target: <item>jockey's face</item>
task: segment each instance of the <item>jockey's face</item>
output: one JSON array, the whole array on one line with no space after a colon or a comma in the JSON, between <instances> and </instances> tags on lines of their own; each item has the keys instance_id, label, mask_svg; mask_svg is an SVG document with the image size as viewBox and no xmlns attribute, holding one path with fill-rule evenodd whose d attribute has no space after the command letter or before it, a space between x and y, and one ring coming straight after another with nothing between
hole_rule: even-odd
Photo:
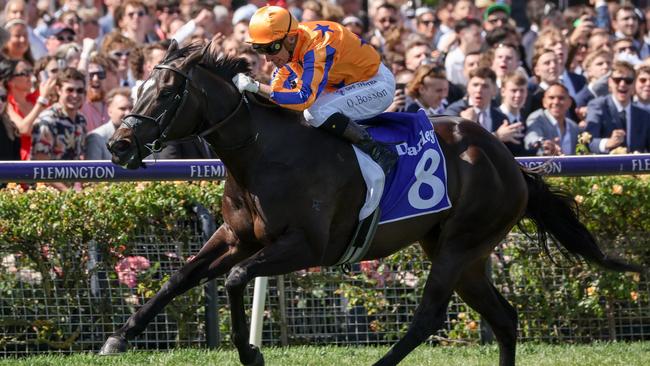
<instances>
[{"instance_id":1,"label":"jockey's face","mask_svg":"<svg viewBox=\"0 0 650 366\"><path fill-rule=\"evenodd\" d=\"M279 52L275 54L271 54L265 53L264 54L266 61L271 63L278 68L282 67L288 63L291 59L291 53L289 49L293 45L292 39L288 39L291 37L290 35L287 40L282 43L282 47Z\"/></svg>"}]
</instances>

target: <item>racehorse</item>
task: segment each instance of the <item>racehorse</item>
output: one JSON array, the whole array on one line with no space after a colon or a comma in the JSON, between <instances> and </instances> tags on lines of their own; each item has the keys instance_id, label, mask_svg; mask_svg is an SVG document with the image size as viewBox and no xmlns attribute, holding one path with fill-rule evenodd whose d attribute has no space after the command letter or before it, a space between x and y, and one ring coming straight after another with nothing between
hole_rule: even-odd
<instances>
[{"instance_id":1,"label":"racehorse","mask_svg":"<svg viewBox=\"0 0 650 366\"><path fill-rule=\"evenodd\" d=\"M128 341L143 332L147 324L175 297L207 280L228 273L225 285L231 306L232 338L241 362L246 365L264 365L264 360L259 348L249 344L243 297L245 287L254 277L279 275L310 267L334 265L345 250L358 222L358 213L364 202L366 187L351 144L301 123L301 115L249 94L240 94L231 81L236 73L249 71L245 60L233 58L219 58L209 45L196 45L180 48L173 41L164 59L140 89L138 102L109 141L114 163L133 169L140 167L144 157L161 148L165 142L200 134L213 147L227 169L222 205L223 223L196 256L171 277L156 294L108 338L100 353L105 354L124 352L128 347ZM620 271L641 271L641 267L607 257L578 218L573 197L549 187L539 175L520 166L506 147L477 123L451 117L437 117L431 121L445 157L448 176L448 192L453 208L440 212L379 225L375 237L363 259L370 260L387 256L418 241L431 264L420 304L406 333L376 365L395 365L443 325L449 301L454 290L489 323L497 339L500 351L500 365L514 365L517 333L517 313L492 284L484 269L491 252L521 218L530 218L537 226L540 245L546 245L546 233L550 234L570 253L609 269Z\"/></svg>"}]
</instances>

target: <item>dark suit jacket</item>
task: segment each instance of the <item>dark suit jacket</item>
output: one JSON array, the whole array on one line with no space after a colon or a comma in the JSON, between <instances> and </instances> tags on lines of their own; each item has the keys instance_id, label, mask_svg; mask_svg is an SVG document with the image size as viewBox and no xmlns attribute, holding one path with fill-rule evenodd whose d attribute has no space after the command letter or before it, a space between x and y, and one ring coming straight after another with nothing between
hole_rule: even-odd
<instances>
[{"instance_id":1,"label":"dark suit jacket","mask_svg":"<svg viewBox=\"0 0 650 366\"><path fill-rule=\"evenodd\" d=\"M620 117L611 95L608 96L600 97L594 99L588 104L587 123L586 131L592 135L592 140L589 146L591 151L595 153L605 153L605 151L601 151L599 146L603 138L609 138L615 129L622 129L626 130L626 141L630 140L629 147L625 141L623 146L627 146L629 152L634 152L636 151L644 153L650 151L650 112L632 102L631 111L630 130L629 132Z\"/></svg>"},{"instance_id":2,"label":"dark suit jacket","mask_svg":"<svg viewBox=\"0 0 650 366\"><path fill-rule=\"evenodd\" d=\"M595 98L596 98L596 96L586 85L576 96L575 100L576 104L577 107L581 107L586 106L589 102Z\"/></svg>"},{"instance_id":3,"label":"dark suit jacket","mask_svg":"<svg viewBox=\"0 0 650 366\"><path fill-rule=\"evenodd\" d=\"M568 72L568 74L570 81L574 88L576 92L576 97L579 92L579 91L583 89L587 83L587 81L585 77L581 75L572 72Z\"/></svg>"},{"instance_id":4,"label":"dark suit jacket","mask_svg":"<svg viewBox=\"0 0 650 366\"><path fill-rule=\"evenodd\" d=\"M492 132L495 132L502 124L504 120L508 120L508 117L492 104L490 108L490 115L492 122ZM464 98L446 107L445 114L459 116L461 112L469 107L467 98ZM514 156L524 156L531 155L532 152L524 148L523 137L520 144L515 144L509 142L505 144ZM521 123L525 126L525 121L521 121ZM525 129L523 133L525 134Z\"/></svg>"}]
</instances>

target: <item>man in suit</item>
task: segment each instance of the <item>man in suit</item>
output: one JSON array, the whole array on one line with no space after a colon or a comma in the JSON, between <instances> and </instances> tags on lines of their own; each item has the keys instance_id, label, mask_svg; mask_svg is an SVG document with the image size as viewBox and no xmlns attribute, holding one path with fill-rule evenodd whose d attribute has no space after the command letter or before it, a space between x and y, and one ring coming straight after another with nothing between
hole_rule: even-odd
<instances>
[{"instance_id":1,"label":"man in suit","mask_svg":"<svg viewBox=\"0 0 650 366\"><path fill-rule=\"evenodd\" d=\"M543 103L544 109L532 114L527 121L527 132L525 138L525 147L532 150L536 150L537 155L571 155L575 154L578 138L579 128L577 124L566 116L567 111L571 106L571 100L567 88L562 84L556 82L549 85L544 94Z\"/></svg>"},{"instance_id":2,"label":"man in suit","mask_svg":"<svg viewBox=\"0 0 650 366\"><path fill-rule=\"evenodd\" d=\"M613 70L608 82L611 94L594 99L588 104L587 121L586 131L592 135L592 140L589 146L592 152L601 154L608 153L614 149L621 147L626 147L628 152L650 152L650 112L632 102L634 91L635 71L632 65L623 61L616 61L613 65Z\"/></svg>"},{"instance_id":3,"label":"man in suit","mask_svg":"<svg viewBox=\"0 0 650 366\"><path fill-rule=\"evenodd\" d=\"M113 134L117 128L121 123L122 118L130 112L133 106L131 98L131 91L128 87L114 88L109 92L106 98L107 112L109 116L109 121L92 130L86 137L86 145L85 156L86 160L111 160L111 154L106 146L107 141Z\"/></svg>"},{"instance_id":4,"label":"man in suit","mask_svg":"<svg viewBox=\"0 0 650 366\"><path fill-rule=\"evenodd\" d=\"M456 115L477 122L487 130L493 133L498 139L504 143L515 156L527 155L522 143L524 127L519 123L511 123L506 115L501 112L497 106L493 106L491 102L496 85L496 75L494 71L487 67L480 67L471 71L469 75L469 81L467 85L467 93L466 97L454 103L447 108L445 113L449 115Z\"/></svg>"}]
</instances>

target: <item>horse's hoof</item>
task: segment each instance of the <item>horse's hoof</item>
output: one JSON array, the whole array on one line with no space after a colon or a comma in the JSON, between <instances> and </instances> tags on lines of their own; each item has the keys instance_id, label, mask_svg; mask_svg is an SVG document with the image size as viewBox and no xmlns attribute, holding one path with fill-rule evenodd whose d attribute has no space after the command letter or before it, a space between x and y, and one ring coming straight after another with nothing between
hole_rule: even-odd
<instances>
[{"instance_id":1,"label":"horse's hoof","mask_svg":"<svg viewBox=\"0 0 650 366\"><path fill-rule=\"evenodd\" d=\"M108 338L100 350L98 355L114 355L126 352L128 348L128 342L124 337L112 335L108 337Z\"/></svg>"},{"instance_id":2,"label":"horse's hoof","mask_svg":"<svg viewBox=\"0 0 650 366\"><path fill-rule=\"evenodd\" d=\"M244 363L244 366L264 366L265 364L263 356L261 352L257 346L251 345L251 347L254 351L255 353L255 357L253 361L249 363Z\"/></svg>"}]
</instances>

